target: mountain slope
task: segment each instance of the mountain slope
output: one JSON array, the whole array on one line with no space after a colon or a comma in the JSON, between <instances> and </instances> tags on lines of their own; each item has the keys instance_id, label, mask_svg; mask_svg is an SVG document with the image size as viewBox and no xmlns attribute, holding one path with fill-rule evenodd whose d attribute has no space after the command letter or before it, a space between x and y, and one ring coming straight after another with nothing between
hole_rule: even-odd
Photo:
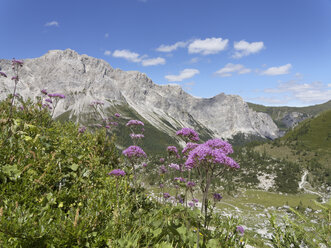
<instances>
[{"instance_id":1,"label":"mountain slope","mask_svg":"<svg viewBox=\"0 0 331 248\"><path fill-rule=\"evenodd\" d=\"M277 107L265 106L251 103L247 103L249 107L255 111L260 112L266 113L271 116L274 121L281 130L286 131L290 128L294 127L300 122L308 118L313 117L322 112L331 109L331 100L328 102L311 106L303 107L293 107L283 106Z\"/></svg>"},{"instance_id":2,"label":"mountain slope","mask_svg":"<svg viewBox=\"0 0 331 248\"><path fill-rule=\"evenodd\" d=\"M265 138L276 138L278 134L278 128L266 113L258 113L250 109L240 96L220 94L214 97L206 99L196 98L184 92L179 85L156 85L145 74L134 71L124 71L112 68L108 63L102 60L79 54L72 50L53 50L39 58L25 60L20 75L21 80L18 86L18 92L25 98L29 97L34 98L40 94L40 90L46 88L49 92L66 94L66 99L60 102L54 116L58 116L66 112L68 117L84 123L84 118L91 113L90 103L94 100L100 100L104 102L104 109L111 108L115 105L129 106L154 127L170 136L174 136L175 131L184 126L205 130L208 136L227 138L239 133L259 136ZM13 85L10 79L0 78L0 99L4 99L6 95L12 91ZM0 60L0 68L9 74L11 68L9 60ZM103 115L108 114L104 111Z\"/></svg>"},{"instance_id":3,"label":"mountain slope","mask_svg":"<svg viewBox=\"0 0 331 248\"><path fill-rule=\"evenodd\" d=\"M331 110L323 112L315 117L304 121L288 132L284 136L269 143L261 145L255 148L255 150L261 153L267 153L273 157L300 164L301 167L309 171L309 175L308 180L313 187L319 188L324 192L323 186L325 185L329 186L328 191L331 191Z\"/></svg>"}]
</instances>

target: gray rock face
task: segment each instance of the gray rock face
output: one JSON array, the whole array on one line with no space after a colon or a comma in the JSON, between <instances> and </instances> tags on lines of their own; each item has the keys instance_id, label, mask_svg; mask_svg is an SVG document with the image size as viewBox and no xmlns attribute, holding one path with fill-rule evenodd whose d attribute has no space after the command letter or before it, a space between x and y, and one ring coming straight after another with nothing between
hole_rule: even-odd
<instances>
[{"instance_id":1,"label":"gray rock face","mask_svg":"<svg viewBox=\"0 0 331 248\"><path fill-rule=\"evenodd\" d=\"M18 86L18 91L24 98L40 96L40 89L46 89L52 93L61 93L66 95L66 99L61 101L56 110L55 117L66 111L70 111L72 115L78 116L86 110L91 101L100 100L105 102L105 108L113 104L128 104L150 123L168 134L173 135L175 130L184 127L193 127L199 125L212 131L216 137L228 138L238 133L252 134L275 139L278 135L278 128L268 114L258 113L250 109L240 96L220 94L210 98L196 98L183 91L179 85L156 85L145 74L135 71L124 71L112 68L108 63L103 60L90 57L86 55L80 55L71 49L66 50L53 50L41 57L33 59L26 59L20 73L20 82ZM4 99L7 95L13 91L13 81L11 81L11 61L5 60L0 60L2 71L8 74L8 78L0 77L0 99Z\"/></svg>"},{"instance_id":2,"label":"gray rock face","mask_svg":"<svg viewBox=\"0 0 331 248\"><path fill-rule=\"evenodd\" d=\"M281 121L286 127L287 128L292 128L296 126L299 123L306 119L311 117L304 113L298 112L290 112L286 114L285 114Z\"/></svg>"}]
</instances>

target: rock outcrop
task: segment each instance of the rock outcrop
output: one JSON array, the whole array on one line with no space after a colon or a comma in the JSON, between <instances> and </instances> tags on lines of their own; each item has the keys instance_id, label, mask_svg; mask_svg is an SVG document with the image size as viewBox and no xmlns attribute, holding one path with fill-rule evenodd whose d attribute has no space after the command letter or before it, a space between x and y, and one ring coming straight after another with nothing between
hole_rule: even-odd
<instances>
[{"instance_id":1,"label":"rock outcrop","mask_svg":"<svg viewBox=\"0 0 331 248\"><path fill-rule=\"evenodd\" d=\"M269 115L251 110L241 97L236 95L226 95L222 93L210 98L196 98L183 91L179 85L157 85L144 74L137 71L124 71L112 68L108 63L103 60L79 54L72 50L53 50L39 58L25 59L20 74L20 82L18 86L18 92L25 98L29 97L33 99L40 94L41 88L53 93L61 93L66 95L65 100L61 101L56 110L55 117L68 110L71 116L82 116L93 99L104 101L106 108L114 104L128 104L150 123L162 131L173 134L178 128L199 126L208 129L216 137L228 138L238 133L251 134L274 139L278 136L278 128L272 120ZM13 89L13 82L8 78L0 77L0 99L4 99ZM10 75L11 67L11 60L0 60L0 66L2 70Z\"/></svg>"}]
</instances>

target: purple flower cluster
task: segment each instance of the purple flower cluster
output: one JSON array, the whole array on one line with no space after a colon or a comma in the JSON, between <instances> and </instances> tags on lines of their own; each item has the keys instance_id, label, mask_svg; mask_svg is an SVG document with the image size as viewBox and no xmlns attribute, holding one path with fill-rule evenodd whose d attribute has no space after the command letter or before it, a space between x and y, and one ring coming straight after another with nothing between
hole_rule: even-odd
<instances>
[{"instance_id":1,"label":"purple flower cluster","mask_svg":"<svg viewBox=\"0 0 331 248\"><path fill-rule=\"evenodd\" d=\"M123 151L123 153L126 157L131 158L137 157L136 158L142 157L146 157L146 153L138 146L131 146L129 147Z\"/></svg>"},{"instance_id":2,"label":"purple flower cluster","mask_svg":"<svg viewBox=\"0 0 331 248\"><path fill-rule=\"evenodd\" d=\"M182 153L188 155L189 152L194 149L198 146L198 144L189 142L190 143L187 143L185 148L182 150Z\"/></svg>"},{"instance_id":3,"label":"purple flower cluster","mask_svg":"<svg viewBox=\"0 0 331 248\"><path fill-rule=\"evenodd\" d=\"M186 182L186 180L184 178L180 177L175 177L174 180L177 181L182 182Z\"/></svg>"},{"instance_id":4,"label":"purple flower cluster","mask_svg":"<svg viewBox=\"0 0 331 248\"><path fill-rule=\"evenodd\" d=\"M19 80L18 77L19 76L14 76L10 79L13 80Z\"/></svg>"},{"instance_id":5,"label":"purple flower cluster","mask_svg":"<svg viewBox=\"0 0 331 248\"><path fill-rule=\"evenodd\" d=\"M53 103L51 99L49 98L45 99L46 102Z\"/></svg>"},{"instance_id":6,"label":"purple flower cluster","mask_svg":"<svg viewBox=\"0 0 331 248\"><path fill-rule=\"evenodd\" d=\"M144 138L144 135L142 134L137 134L131 133L130 136L132 139L140 139Z\"/></svg>"},{"instance_id":7,"label":"purple flower cluster","mask_svg":"<svg viewBox=\"0 0 331 248\"><path fill-rule=\"evenodd\" d=\"M174 146L168 146L167 149L168 152L171 153L178 154L178 151L176 147Z\"/></svg>"},{"instance_id":8,"label":"purple flower cluster","mask_svg":"<svg viewBox=\"0 0 331 248\"><path fill-rule=\"evenodd\" d=\"M186 185L188 188L192 188L196 185L195 182L191 181L188 181Z\"/></svg>"},{"instance_id":9,"label":"purple flower cluster","mask_svg":"<svg viewBox=\"0 0 331 248\"><path fill-rule=\"evenodd\" d=\"M86 131L86 127L84 125L82 128L81 126L78 130L79 133L84 133Z\"/></svg>"},{"instance_id":10,"label":"purple flower cluster","mask_svg":"<svg viewBox=\"0 0 331 248\"><path fill-rule=\"evenodd\" d=\"M222 196L218 193L214 193L213 196L214 201L217 202L221 200L222 198Z\"/></svg>"},{"instance_id":11,"label":"purple flower cluster","mask_svg":"<svg viewBox=\"0 0 331 248\"><path fill-rule=\"evenodd\" d=\"M123 170L119 169L115 169L108 173L108 175L109 175L118 176L116 177L121 176L125 176L126 174Z\"/></svg>"},{"instance_id":12,"label":"purple flower cluster","mask_svg":"<svg viewBox=\"0 0 331 248\"><path fill-rule=\"evenodd\" d=\"M237 233L238 232L242 235L244 235L244 231L245 231L243 227L241 226L237 226L236 231L237 229Z\"/></svg>"},{"instance_id":13,"label":"purple flower cluster","mask_svg":"<svg viewBox=\"0 0 331 248\"><path fill-rule=\"evenodd\" d=\"M115 115L114 116L118 118L121 116L119 113L115 113Z\"/></svg>"},{"instance_id":14,"label":"purple flower cluster","mask_svg":"<svg viewBox=\"0 0 331 248\"><path fill-rule=\"evenodd\" d=\"M116 122L109 122L109 124L114 126L118 126L118 123Z\"/></svg>"},{"instance_id":15,"label":"purple flower cluster","mask_svg":"<svg viewBox=\"0 0 331 248\"><path fill-rule=\"evenodd\" d=\"M178 164L172 163L168 165L169 167L178 171L180 170L180 166Z\"/></svg>"},{"instance_id":16,"label":"purple flower cluster","mask_svg":"<svg viewBox=\"0 0 331 248\"><path fill-rule=\"evenodd\" d=\"M181 136L187 138L192 141L199 141L199 137L198 133L194 130L190 128L184 128L176 132L176 135Z\"/></svg>"},{"instance_id":17,"label":"purple flower cluster","mask_svg":"<svg viewBox=\"0 0 331 248\"><path fill-rule=\"evenodd\" d=\"M223 164L228 166L232 168L240 168L240 166L231 158L226 155L233 150L230 144L226 145L222 143L222 146L220 145L221 143L212 139L212 142L207 141L206 143L198 145L198 146L189 153L187 161L185 162L185 166L188 168L193 168L203 163L212 164ZM221 141L224 142L226 141Z\"/></svg>"},{"instance_id":18,"label":"purple flower cluster","mask_svg":"<svg viewBox=\"0 0 331 248\"><path fill-rule=\"evenodd\" d=\"M164 174L167 173L167 170L165 166L163 165L162 165L159 170L160 174Z\"/></svg>"},{"instance_id":19,"label":"purple flower cluster","mask_svg":"<svg viewBox=\"0 0 331 248\"><path fill-rule=\"evenodd\" d=\"M42 89L44 90L41 90L41 93L45 95L49 94L48 93L46 89Z\"/></svg>"},{"instance_id":20,"label":"purple flower cluster","mask_svg":"<svg viewBox=\"0 0 331 248\"><path fill-rule=\"evenodd\" d=\"M0 71L0 75L6 77L8 76L3 72Z\"/></svg>"},{"instance_id":21,"label":"purple flower cluster","mask_svg":"<svg viewBox=\"0 0 331 248\"><path fill-rule=\"evenodd\" d=\"M62 94L56 93L52 93L54 94L48 94L49 97L51 97L63 99L66 97Z\"/></svg>"},{"instance_id":22,"label":"purple flower cluster","mask_svg":"<svg viewBox=\"0 0 331 248\"><path fill-rule=\"evenodd\" d=\"M132 120L128 121L129 122L125 125L128 126L137 125L141 125L144 126L144 123L138 120Z\"/></svg>"},{"instance_id":23,"label":"purple flower cluster","mask_svg":"<svg viewBox=\"0 0 331 248\"><path fill-rule=\"evenodd\" d=\"M234 153L233 152L232 145L227 142L220 139L211 139L204 143L208 146L214 149L222 149L223 151L226 155Z\"/></svg>"},{"instance_id":24,"label":"purple flower cluster","mask_svg":"<svg viewBox=\"0 0 331 248\"><path fill-rule=\"evenodd\" d=\"M169 193L165 193L164 192L163 197L166 199L170 198L170 194Z\"/></svg>"},{"instance_id":25,"label":"purple flower cluster","mask_svg":"<svg viewBox=\"0 0 331 248\"><path fill-rule=\"evenodd\" d=\"M12 65L15 66L15 65L20 66L22 67L23 65L23 61L20 60L16 60L14 57L12 60Z\"/></svg>"}]
</instances>

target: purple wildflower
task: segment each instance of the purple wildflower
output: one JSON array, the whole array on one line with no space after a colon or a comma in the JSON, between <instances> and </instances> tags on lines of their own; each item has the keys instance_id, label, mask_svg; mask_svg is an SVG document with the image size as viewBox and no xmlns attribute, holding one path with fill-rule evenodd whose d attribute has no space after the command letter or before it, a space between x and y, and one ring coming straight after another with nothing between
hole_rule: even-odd
<instances>
[{"instance_id":1,"label":"purple wildflower","mask_svg":"<svg viewBox=\"0 0 331 248\"><path fill-rule=\"evenodd\" d=\"M18 76L14 76L10 79L13 80L18 80Z\"/></svg>"},{"instance_id":2,"label":"purple wildflower","mask_svg":"<svg viewBox=\"0 0 331 248\"><path fill-rule=\"evenodd\" d=\"M0 75L6 77L8 76L3 72L0 71Z\"/></svg>"},{"instance_id":3,"label":"purple wildflower","mask_svg":"<svg viewBox=\"0 0 331 248\"><path fill-rule=\"evenodd\" d=\"M191 181L188 181L186 185L188 188L192 188L196 185L195 182Z\"/></svg>"},{"instance_id":4,"label":"purple wildflower","mask_svg":"<svg viewBox=\"0 0 331 248\"><path fill-rule=\"evenodd\" d=\"M112 170L112 171L108 173L108 175L119 176L125 176L126 174L123 170L119 169L116 169Z\"/></svg>"},{"instance_id":5,"label":"purple wildflower","mask_svg":"<svg viewBox=\"0 0 331 248\"><path fill-rule=\"evenodd\" d=\"M140 125L144 126L144 123L138 120L132 120L128 121L129 122L125 125L127 126L136 125Z\"/></svg>"},{"instance_id":6,"label":"purple wildflower","mask_svg":"<svg viewBox=\"0 0 331 248\"><path fill-rule=\"evenodd\" d=\"M116 122L110 122L109 124L114 126L118 126L118 123Z\"/></svg>"},{"instance_id":7,"label":"purple wildflower","mask_svg":"<svg viewBox=\"0 0 331 248\"><path fill-rule=\"evenodd\" d=\"M52 103L52 100L49 98L45 99L46 102Z\"/></svg>"},{"instance_id":8,"label":"purple wildflower","mask_svg":"<svg viewBox=\"0 0 331 248\"><path fill-rule=\"evenodd\" d=\"M174 169L178 171L180 170L180 166L178 164L172 163L168 165L169 167Z\"/></svg>"},{"instance_id":9,"label":"purple wildflower","mask_svg":"<svg viewBox=\"0 0 331 248\"><path fill-rule=\"evenodd\" d=\"M110 126L108 125L105 126L106 129L110 129Z\"/></svg>"},{"instance_id":10,"label":"purple wildflower","mask_svg":"<svg viewBox=\"0 0 331 248\"><path fill-rule=\"evenodd\" d=\"M23 66L23 61L17 60L14 58L13 57L12 63L13 67L15 65Z\"/></svg>"},{"instance_id":11,"label":"purple wildflower","mask_svg":"<svg viewBox=\"0 0 331 248\"><path fill-rule=\"evenodd\" d=\"M142 134L136 134L132 133L131 135L130 133L130 137L133 139L140 139L144 138L144 135Z\"/></svg>"},{"instance_id":12,"label":"purple wildflower","mask_svg":"<svg viewBox=\"0 0 331 248\"><path fill-rule=\"evenodd\" d=\"M218 193L214 193L213 196L214 201L217 202L221 200L222 198L222 196Z\"/></svg>"},{"instance_id":13,"label":"purple wildflower","mask_svg":"<svg viewBox=\"0 0 331 248\"><path fill-rule=\"evenodd\" d=\"M200 201L198 199L194 198L191 200L195 203L198 203Z\"/></svg>"},{"instance_id":14,"label":"purple wildflower","mask_svg":"<svg viewBox=\"0 0 331 248\"><path fill-rule=\"evenodd\" d=\"M191 201L189 202L188 203L189 207L193 207L191 208L195 207L195 203Z\"/></svg>"},{"instance_id":15,"label":"purple wildflower","mask_svg":"<svg viewBox=\"0 0 331 248\"><path fill-rule=\"evenodd\" d=\"M208 146L214 149L219 149L223 150L223 151L226 155L234 153L233 152L232 145L227 142L220 139L211 139L204 143Z\"/></svg>"},{"instance_id":16,"label":"purple wildflower","mask_svg":"<svg viewBox=\"0 0 331 248\"><path fill-rule=\"evenodd\" d=\"M184 202L184 201L183 197L179 195L178 197L177 195L177 199L179 203L183 204Z\"/></svg>"},{"instance_id":17,"label":"purple wildflower","mask_svg":"<svg viewBox=\"0 0 331 248\"><path fill-rule=\"evenodd\" d=\"M175 177L174 179L175 181L184 182L186 181L184 178L180 177Z\"/></svg>"},{"instance_id":18,"label":"purple wildflower","mask_svg":"<svg viewBox=\"0 0 331 248\"><path fill-rule=\"evenodd\" d=\"M129 147L125 150L122 152L126 157L130 158L137 157L137 158L142 157L146 157L146 153L138 146L131 146Z\"/></svg>"},{"instance_id":19,"label":"purple wildflower","mask_svg":"<svg viewBox=\"0 0 331 248\"><path fill-rule=\"evenodd\" d=\"M114 116L118 118L121 116L119 113L115 113L115 115Z\"/></svg>"},{"instance_id":20,"label":"purple wildflower","mask_svg":"<svg viewBox=\"0 0 331 248\"><path fill-rule=\"evenodd\" d=\"M245 231L243 227L241 226L237 226L236 231L237 229L237 233L238 232L242 235L244 235L244 231Z\"/></svg>"},{"instance_id":21,"label":"purple wildflower","mask_svg":"<svg viewBox=\"0 0 331 248\"><path fill-rule=\"evenodd\" d=\"M57 93L52 93L54 94L48 94L49 97L52 97L64 99L65 97L65 95Z\"/></svg>"},{"instance_id":22,"label":"purple wildflower","mask_svg":"<svg viewBox=\"0 0 331 248\"><path fill-rule=\"evenodd\" d=\"M164 158L160 158L159 162L160 160L160 163L162 163L166 160Z\"/></svg>"},{"instance_id":23,"label":"purple wildflower","mask_svg":"<svg viewBox=\"0 0 331 248\"><path fill-rule=\"evenodd\" d=\"M49 94L48 93L46 89L42 89L44 90L41 90L41 93L45 95Z\"/></svg>"},{"instance_id":24,"label":"purple wildflower","mask_svg":"<svg viewBox=\"0 0 331 248\"><path fill-rule=\"evenodd\" d=\"M79 133L84 133L86 131L86 127L84 125L82 128L81 126L78 130Z\"/></svg>"},{"instance_id":25,"label":"purple wildflower","mask_svg":"<svg viewBox=\"0 0 331 248\"><path fill-rule=\"evenodd\" d=\"M159 186L160 188L164 188L164 184L160 184Z\"/></svg>"},{"instance_id":26,"label":"purple wildflower","mask_svg":"<svg viewBox=\"0 0 331 248\"><path fill-rule=\"evenodd\" d=\"M208 140L206 143L198 145L195 149L190 152L186 162L185 161L185 166L189 168L193 168L200 165L201 163L214 164L221 164L226 165L232 168L240 168L240 166L231 158L227 156L225 152L229 152L229 150L225 151L221 148L214 148L209 144L208 146Z\"/></svg>"},{"instance_id":27,"label":"purple wildflower","mask_svg":"<svg viewBox=\"0 0 331 248\"><path fill-rule=\"evenodd\" d=\"M192 141L199 141L199 137L198 133L194 130L190 128L184 128L176 132L176 135L181 136L187 138Z\"/></svg>"},{"instance_id":28,"label":"purple wildflower","mask_svg":"<svg viewBox=\"0 0 331 248\"><path fill-rule=\"evenodd\" d=\"M164 192L163 197L166 199L170 198L170 194L169 193L165 193Z\"/></svg>"},{"instance_id":29,"label":"purple wildflower","mask_svg":"<svg viewBox=\"0 0 331 248\"><path fill-rule=\"evenodd\" d=\"M186 144L186 146L182 151L182 153L188 155L189 152L198 146L198 144L189 142L189 143Z\"/></svg>"},{"instance_id":30,"label":"purple wildflower","mask_svg":"<svg viewBox=\"0 0 331 248\"><path fill-rule=\"evenodd\" d=\"M178 154L178 151L176 147L174 146L168 146L167 149L168 152L171 153Z\"/></svg>"},{"instance_id":31,"label":"purple wildflower","mask_svg":"<svg viewBox=\"0 0 331 248\"><path fill-rule=\"evenodd\" d=\"M143 167L147 167L147 163L143 163L142 167L143 165Z\"/></svg>"},{"instance_id":32,"label":"purple wildflower","mask_svg":"<svg viewBox=\"0 0 331 248\"><path fill-rule=\"evenodd\" d=\"M165 174L167 171L166 167L163 165L160 167L160 174Z\"/></svg>"}]
</instances>

